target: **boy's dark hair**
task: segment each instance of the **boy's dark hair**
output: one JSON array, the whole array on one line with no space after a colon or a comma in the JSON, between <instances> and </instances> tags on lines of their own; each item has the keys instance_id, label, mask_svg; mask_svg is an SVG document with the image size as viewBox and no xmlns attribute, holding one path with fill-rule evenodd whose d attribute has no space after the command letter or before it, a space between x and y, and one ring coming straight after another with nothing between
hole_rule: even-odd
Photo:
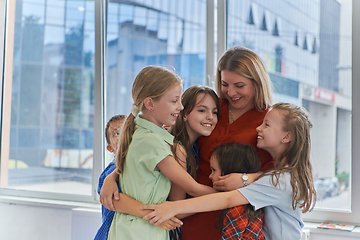
<instances>
[{"instance_id":1,"label":"boy's dark hair","mask_svg":"<svg viewBox=\"0 0 360 240\"><path fill-rule=\"evenodd\" d=\"M255 173L260 171L261 165L256 149L252 146L247 144L236 143L219 144L213 151L211 156L216 158L218 162L222 175L226 175L232 173ZM245 210L245 214L249 222L257 218L263 216L263 210L261 209L254 211L252 205L247 204ZM218 226L221 232L222 231L224 218L228 210L228 209L223 210L217 223Z\"/></svg>"},{"instance_id":2,"label":"boy's dark hair","mask_svg":"<svg viewBox=\"0 0 360 240\"><path fill-rule=\"evenodd\" d=\"M110 145L110 138L108 132L108 128L109 130L110 124L111 122L119 120L120 121L124 121L126 117L126 115L124 115L118 114L120 115L116 115L110 118L107 123L105 129L105 137L108 145L109 143Z\"/></svg>"}]
</instances>

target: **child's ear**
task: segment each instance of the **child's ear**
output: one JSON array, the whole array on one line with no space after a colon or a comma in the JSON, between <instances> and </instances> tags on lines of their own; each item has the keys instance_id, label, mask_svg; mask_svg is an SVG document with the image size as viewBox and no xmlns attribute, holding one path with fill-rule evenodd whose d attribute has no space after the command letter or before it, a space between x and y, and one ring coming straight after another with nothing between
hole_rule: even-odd
<instances>
[{"instance_id":1,"label":"child's ear","mask_svg":"<svg viewBox=\"0 0 360 240\"><path fill-rule=\"evenodd\" d=\"M107 145L107 149L109 152L113 152L114 150L110 144Z\"/></svg>"},{"instance_id":2,"label":"child's ear","mask_svg":"<svg viewBox=\"0 0 360 240\"><path fill-rule=\"evenodd\" d=\"M183 120L185 123L187 120L187 115L184 115Z\"/></svg>"},{"instance_id":3,"label":"child's ear","mask_svg":"<svg viewBox=\"0 0 360 240\"><path fill-rule=\"evenodd\" d=\"M287 143L291 142L291 136L290 132L287 132L285 136L283 137L282 142L283 143Z\"/></svg>"},{"instance_id":4,"label":"child's ear","mask_svg":"<svg viewBox=\"0 0 360 240\"><path fill-rule=\"evenodd\" d=\"M153 111L154 104L153 99L149 97L148 97L144 99L144 105L146 109L151 111L152 109Z\"/></svg>"}]
</instances>

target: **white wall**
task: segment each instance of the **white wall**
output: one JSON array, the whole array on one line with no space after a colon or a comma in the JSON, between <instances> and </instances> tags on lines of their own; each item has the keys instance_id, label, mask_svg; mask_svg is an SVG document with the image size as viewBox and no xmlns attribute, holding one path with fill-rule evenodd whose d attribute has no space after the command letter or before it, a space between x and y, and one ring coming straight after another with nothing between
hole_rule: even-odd
<instances>
[{"instance_id":1,"label":"white wall","mask_svg":"<svg viewBox=\"0 0 360 240\"><path fill-rule=\"evenodd\" d=\"M101 224L101 212L98 204L93 204L89 207L84 208L72 207L71 204L61 206L61 202L54 204L24 201L22 204L21 200L11 201L7 201L0 198L0 240L7 240L89 240L93 239L97 231ZM306 223L305 228L310 229L310 240L351 240L360 239L360 230L352 232L345 232L334 230L330 230L316 229L317 224L313 223Z\"/></svg>"},{"instance_id":2,"label":"white wall","mask_svg":"<svg viewBox=\"0 0 360 240\"><path fill-rule=\"evenodd\" d=\"M31 240L92 240L101 224L101 213L100 208L95 209L91 208L84 209L78 208L74 208L66 206L62 207L56 206L42 206L38 204L34 205L24 204L17 204L0 202L0 240L20 240L24 239Z\"/></svg>"}]
</instances>

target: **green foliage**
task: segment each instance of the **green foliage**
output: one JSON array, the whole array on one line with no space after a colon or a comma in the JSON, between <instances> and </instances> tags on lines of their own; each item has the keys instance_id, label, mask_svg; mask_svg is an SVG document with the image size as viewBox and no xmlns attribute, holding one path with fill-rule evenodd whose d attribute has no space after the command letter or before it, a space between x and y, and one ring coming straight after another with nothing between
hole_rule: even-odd
<instances>
[{"instance_id":1,"label":"green foliage","mask_svg":"<svg viewBox=\"0 0 360 240\"><path fill-rule=\"evenodd\" d=\"M343 172L341 173L336 175L336 176L338 179L340 184L347 186L348 186L349 182L349 172Z\"/></svg>"}]
</instances>

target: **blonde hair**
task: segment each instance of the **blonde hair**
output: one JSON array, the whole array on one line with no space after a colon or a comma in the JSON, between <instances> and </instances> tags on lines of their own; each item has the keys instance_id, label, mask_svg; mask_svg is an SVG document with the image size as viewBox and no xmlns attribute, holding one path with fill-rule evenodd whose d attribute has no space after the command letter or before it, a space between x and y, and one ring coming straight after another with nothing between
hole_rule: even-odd
<instances>
[{"instance_id":1,"label":"blonde hair","mask_svg":"<svg viewBox=\"0 0 360 240\"><path fill-rule=\"evenodd\" d=\"M255 91L254 101L256 110L263 111L272 105L272 84L269 76L266 70L265 65L260 57L256 53L249 49L241 47L235 47L227 50L224 54L220 59L218 63L216 75L216 81L215 83L216 91L220 99L226 99L224 95L221 90L222 85L221 82L221 71L226 70L237 74L251 80L253 84Z\"/></svg>"},{"instance_id":2,"label":"blonde hair","mask_svg":"<svg viewBox=\"0 0 360 240\"><path fill-rule=\"evenodd\" d=\"M168 90L182 83L182 79L176 74L168 69L164 67L156 66L148 66L141 70L135 79L133 84L132 91L132 95L133 103L141 112L144 107L144 100L149 97L156 101L160 99ZM136 124L135 123L135 117L133 114L129 114L124 123L121 136L118 150L116 156L116 164L118 173L123 172L124 165L129 146L131 142L133 133L134 133Z\"/></svg>"},{"instance_id":3,"label":"blonde hair","mask_svg":"<svg viewBox=\"0 0 360 240\"><path fill-rule=\"evenodd\" d=\"M310 162L310 150L311 146L310 137L310 129L313 125L310 121L308 113L303 107L299 107L293 104L287 103L276 103L270 108L278 110L282 117L281 121L282 123L283 131L290 133L291 139L284 151L275 162L280 162L274 169L274 173L271 173L272 177L272 182L274 186L278 185L280 173L286 172L290 172L291 176L291 180L290 180L293 191L292 204L294 210L298 204L300 209L301 207L303 213L313 210L316 198L316 193L313 182L312 170L312 166ZM284 163L279 161L285 159Z\"/></svg>"},{"instance_id":4,"label":"blonde hair","mask_svg":"<svg viewBox=\"0 0 360 240\"><path fill-rule=\"evenodd\" d=\"M170 129L170 133L175 136L175 141L179 142L180 141L184 148L186 152L187 158L187 165L190 169L190 173L195 180L196 178L196 163L192 153L191 154L190 138L186 129L186 125L184 120L184 116L189 114L193 111L196 106L197 100L197 96L202 93L206 95L203 96L210 95L213 99L217 109L217 117L218 117L220 106L218 98L216 94L210 87L198 85L195 85L190 87L183 93L182 98L182 104L184 108L180 113L177 119L175 124ZM179 161L178 157L174 154L176 160ZM174 148L173 152L176 153L176 151Z\"/></svg>"}]
</instances>

